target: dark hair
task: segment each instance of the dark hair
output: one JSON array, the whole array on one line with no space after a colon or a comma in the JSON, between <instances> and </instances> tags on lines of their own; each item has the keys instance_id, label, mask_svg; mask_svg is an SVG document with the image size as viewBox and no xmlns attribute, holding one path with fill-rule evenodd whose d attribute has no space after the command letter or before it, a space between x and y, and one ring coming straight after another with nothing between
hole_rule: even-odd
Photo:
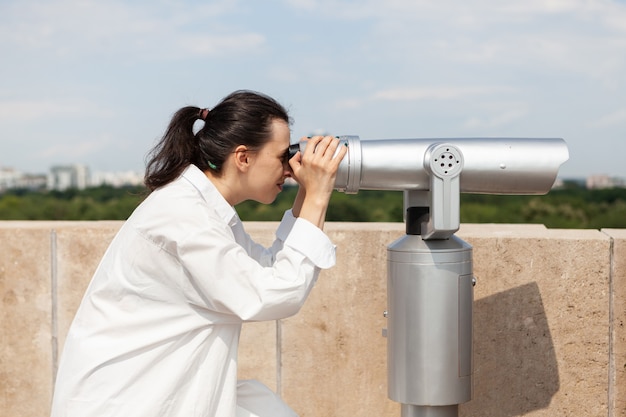
<instances>
[{"instance_id":1,"label":"dark hair","mask_svg":"<svg viewBox=\"0 0 626 417\"><path fill-rule=\"evenodd\" d=\"M148 160L144 180L147 187L152 191L176 179L189 164L193 164L203 171L211 170L217 174L221 173L222 165L230 153L239 145L245 145L252 150L259 149L271 138L273 120L278 119L290 124L290 119L285 108L272 98L257 92L241 90L230 94L208 112L198 107L191 106L183 107L175 113L164 135L147 156ZM203 127L194 135L194 123L202 119L206 114Z\"/></svg>"}]
</instances>

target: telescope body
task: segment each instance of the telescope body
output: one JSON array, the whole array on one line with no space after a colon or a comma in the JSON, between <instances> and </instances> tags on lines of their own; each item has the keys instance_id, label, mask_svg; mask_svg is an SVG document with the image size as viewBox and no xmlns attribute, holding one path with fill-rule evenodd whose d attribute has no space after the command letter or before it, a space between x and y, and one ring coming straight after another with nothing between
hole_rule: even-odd
<instances>
[{"instance_id":1,"label":"telescope body","mask_svg":"<svg viewBox=\"0 0 626 417\"><path fill-rule=\"evenodd\" d=\"M463 159L463 167L460 177L460 192L465 193L492 194L518 194L522 195L545 194L550 190L556 179L558 169L569 157L567 146L562 139L552 138L479 138L437 139L389 139L361 140L356 136L340 136L340 140L348 145L348 152L340 164L334 188L347 193L355 193L361 190L421 190L426 191L430 189L430 175L425 165L425 157L432 146L436 144L449 144L461 152ZM301 151L306 143L301 141L300 147Z\"/></svg>"}]
</instances>

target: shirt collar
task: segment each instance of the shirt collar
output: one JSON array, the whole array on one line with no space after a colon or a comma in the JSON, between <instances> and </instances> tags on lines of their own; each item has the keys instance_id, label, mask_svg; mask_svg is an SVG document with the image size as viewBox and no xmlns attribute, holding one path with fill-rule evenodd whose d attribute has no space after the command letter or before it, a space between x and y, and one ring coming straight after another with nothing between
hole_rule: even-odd
<instances>
[{"instance_id":1,"label":"shirt collar","mask_svg":"<svg viewBox=\"0 0 626 417\"><path fill-rule=\"evenodd\" d=\"M210 204L224 221L231 226L239 220L236 210L228 203L215 186L199 168L192 164L191 164L182 172L182 177L184 178L199 191L205 201Z\"/></svg>"}]
</instances>

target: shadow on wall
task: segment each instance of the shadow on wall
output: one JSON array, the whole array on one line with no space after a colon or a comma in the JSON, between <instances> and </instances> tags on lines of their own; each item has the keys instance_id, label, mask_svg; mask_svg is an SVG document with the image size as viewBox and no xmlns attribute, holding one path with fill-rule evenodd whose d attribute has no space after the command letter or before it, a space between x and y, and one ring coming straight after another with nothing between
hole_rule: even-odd
<instances>
[{"instance_id":1,"label":"shadow on wall","mask_svg":"<svg viewBox=\"0 0 626 417\"><path fill-rule=\"evenodd\" d=\"M474 301L474 393L472 401L460 406L461 416L508 417L525 415L532 411L548 407L552 398L559 389L559 374L555 351L539 289L535 282L521 286Z\"/></svg>"}]
</instances>

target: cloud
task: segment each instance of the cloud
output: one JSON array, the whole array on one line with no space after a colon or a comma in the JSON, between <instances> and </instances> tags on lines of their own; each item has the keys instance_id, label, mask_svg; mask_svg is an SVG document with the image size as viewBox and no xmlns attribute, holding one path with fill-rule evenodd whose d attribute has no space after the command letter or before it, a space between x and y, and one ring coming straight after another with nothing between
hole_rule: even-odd
<instances>
[{"instance_id":1,"label":"cloud","mask_svg":"<svg viewBox=\"0 0 626 417\"><path fill-rule=\"evenodd\" d=\"M100 154L104 151L110 151L114 148L116 152L120 152L120 146L108 135L102 134L95 137L87 138L81 137L80 140L72 140L72 138L65 136L56 140L50 138L35 148L39 151L33 152L33 158L38 159L56 161L84 161Z\"/></svg>"},{"instance_id":2,"label":"cloud","mask_svg":"<svg viewBox=\"0 0 626 417\"><path fill-rule=\"evenodd\" d=\"M0 101L0 122L7 123L20 123L45 120L66 117L93 115L97 114L101 115L109 113L104 111L96 105L82 100L56 100L43 99L39 100L14 100Z\"/></svg>"},{"instance_id":3,"label":"cloud","mask_svg":"<svg viewBox=\"0 0 626 417\"><path fill-rule=\"evenodd\" d=\"M423 71L432 63L449 64L449 70L469 65L486 69L488 73L515 71L522 76L535 73L572 74L601 80L607 85L613 85L616 79L626 72L626 6L624 2L608 0L480 0L469 2L460 2L456 0L442 0L435 2L423 0L391 0L383 2L372 0L359 2L332 0L290 0L288 4L312 14L334 19L350 21L358 19L363 33L361 37L362 61L367 62L368 58L386 60L390 67L397 66Z\"/></svg>"},{"instance_id":4,"label":"cloud","mask_svg":"<svg viewBox=\"0 0 626 417\"><path fill-rule=\"evenodd\" d=\"M528 109L512 109L485 117L471 117L464 122L463 127L469 129L486 129L499 128L510 124L515 121L524 118L528 113Z\"/></svg>"},{"instance_id":5,"label":"cloud","mask_svg":"<svg viewBox=\"0 0 626 417\"><path fill-rule=\"evenodd\" d=\"M431 20L433 16L447 16L448 20L440 20L441 24L451 23L455 25L464 22L470 25L474 23L496 21L504 19L515 20L526 19L533 16L564 14L587 16L592 13L608 17L625 12L619 1L609 0L597 0L593 1L583 0L526 0L521 2L517 0L478 0L470 2L460 2L456 0L440 0L436 2L428 0L388 0L384 2L377 0L360 0L356 1L336 0L285 0L284 2L292 8L318 12L325 15L336 16L346 19L363 18L416 20Z\"/></svg>"},{"instance_id":6,"label":"cloud","mask_svg":"<svg viewBox=\"0 0 626 417\"><path fill-rule=\"evenodd\" d=\"M236 1L226 0L195 4L160 1L125 2L112 0L107 2L62 0L52 1L26 1L0 6L0 44L7 48L21 48L59 56L86 57L94 54L146 58L177 59L187 57L225 55L256 50L264 41L264 35L222 23L222 17L236 11Z\"/></svg>"},{"instance_id":7,"label":"cloud","mask_svg":"<svg viewBox=\"0 0 626 417\"><path fill-rule=\"evenodd\" d=\"M230 54L254 50L258 52L261 47L266 43L265 37L259 34L253 33L239 33L241 34L223 35L188 35L182 36L177 39L177 48L171 48L184 51L183 55L192 56L205 56L225 54Z\"/></svg>"},{"instance_id":8,"label":"cloud","mask_svg":"<svg viewBox=\"0 0 626 417\"><path fill-rule=\"evenodd\" d=\"M282 82L289 83L295 83L300 81L301 79L300 73L290 67L279 66L275 66L268 69L268 76L272 79Z\"/></svg>"},{"instance_id":9,"label":"cloud","mask_svg":"<svg viewBox=\"0 0 626 417\"><path fill-rule=\"evenodd\" d=\"M371 98L373 100L406 101L435 100L452 100L470 96L483 95L513 91L513 89L507 87L481 86L462 86L460 87L448 86L442 87L397 88L379 91L373 94Z\"/></svg>"},{"instance_id":10,"label":"cloud","mask_svg":"<svg viewBox=\"0 0 626 417\"><path fill-rule=\"evenodd\" d=\"M606 128L607 127L622 126L620 125L626 126L626 108L622 108L615 111L605 115L596 120L591 122L590 125L592 127Z\"/></svg>"},{"instance_id":11,"label":"cloud","mask_svg":"<svg viewBox=\"0 0 626 417\"><path fill-rule=\"evenodd\" d=\"M515 93L516 89L505 86L433 86L411 87L407 86L376 91L367 96L362 97L342 98L336 101L335 106L340 109L351 109L360 107L368 103L384 101L397 102L409 101L413 102L424 101L446 101L463 99L468 97L497 95L504 94Z\"/></svg>"}]
</instances>

